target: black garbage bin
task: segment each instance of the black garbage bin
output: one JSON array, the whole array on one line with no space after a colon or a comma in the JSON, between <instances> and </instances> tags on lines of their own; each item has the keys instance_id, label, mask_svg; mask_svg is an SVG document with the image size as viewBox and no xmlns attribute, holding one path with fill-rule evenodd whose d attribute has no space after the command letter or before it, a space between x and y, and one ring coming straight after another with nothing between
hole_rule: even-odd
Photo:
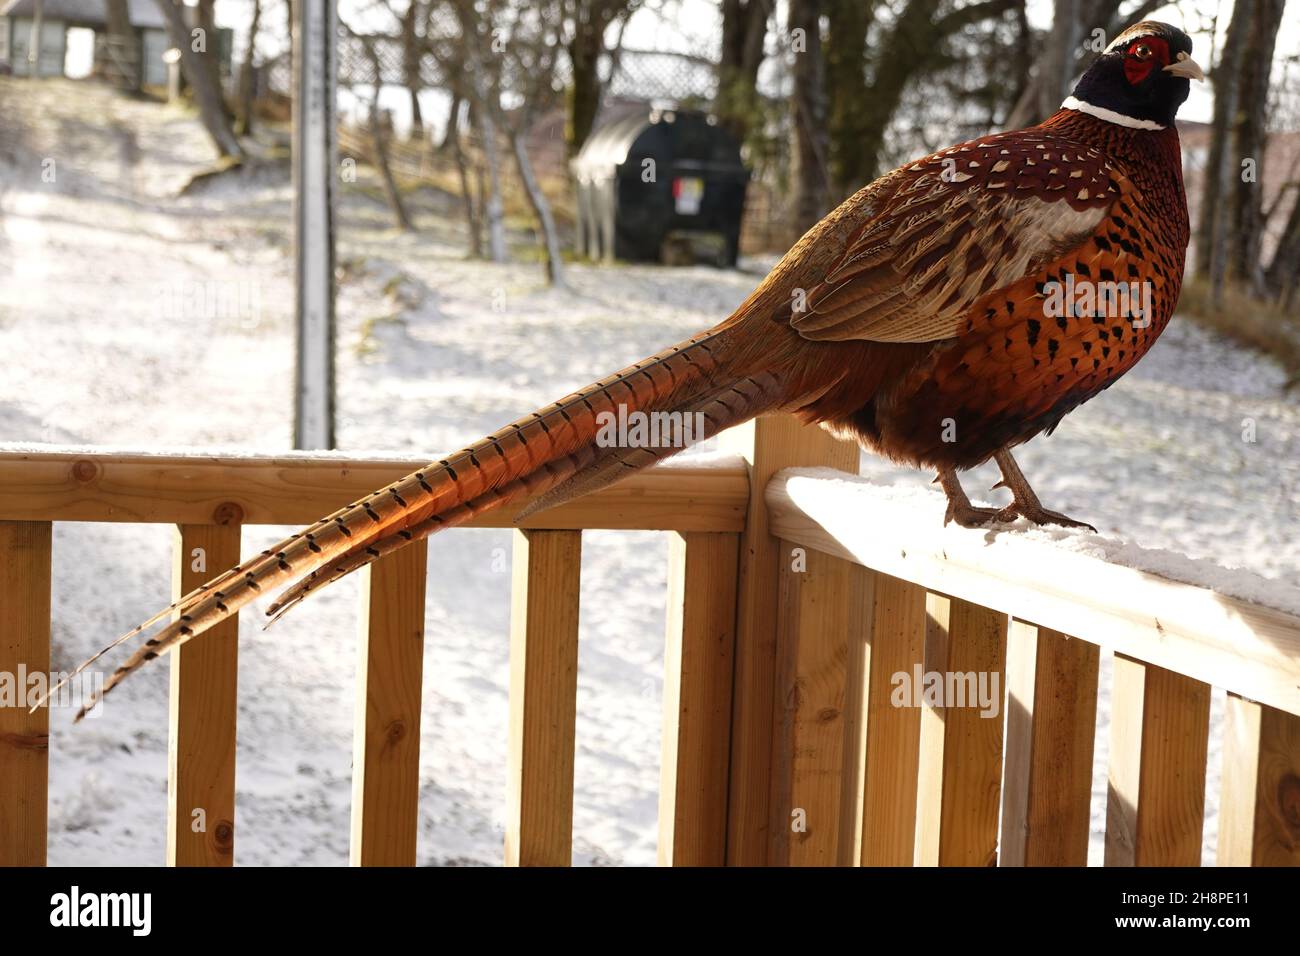
<instances>
[{"instance_id":1,"label":"black garbage bin","mask_svg":"<svg viewBox=\"0 0 1300 956\"><path fill-rule=\"evenodd\" d=\"M735 140L704 112L655 110L619 119L595 130L571 164L576 183L578 248L592 259L665 262L673 264L703 260L723 266L736 265L744 201L749 177Z\"/></svg>"}]
</instances>

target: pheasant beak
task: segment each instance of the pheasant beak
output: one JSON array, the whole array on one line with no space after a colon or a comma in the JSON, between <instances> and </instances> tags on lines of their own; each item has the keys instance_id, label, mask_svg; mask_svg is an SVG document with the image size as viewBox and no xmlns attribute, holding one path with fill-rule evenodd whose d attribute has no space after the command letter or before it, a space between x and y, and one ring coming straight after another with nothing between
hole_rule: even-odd
<instances>
[{"instance_id":1,"label":"pheasant beak","mask_svg":"<svg viewBox=\"0 0 1300 956\"><path fill-rule=\"evenodd\" d=\"M1204 81L1204 74L1201 67L1185 52L1179 52L1175 62L1163 68L1167 72L1179 77Z\"/></svg>"}]
</instances>

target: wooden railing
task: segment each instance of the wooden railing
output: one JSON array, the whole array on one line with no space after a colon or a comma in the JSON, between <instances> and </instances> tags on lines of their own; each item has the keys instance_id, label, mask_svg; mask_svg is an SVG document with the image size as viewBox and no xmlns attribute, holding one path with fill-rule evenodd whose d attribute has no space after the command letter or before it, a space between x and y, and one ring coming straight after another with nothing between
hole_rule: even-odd
<instances>
[{"instance_id":1,"label":"wooden railing","mask_svg":"<svg viewBox=\"0 0 1300 956\"><path fill-rule=\"evenodd\" d=\"M1113 651L1105 865L1199 865L1202 853L1211 685L1227 689L1217 853L1219 865L1300 865L1300 617L1099 559L1032 536L945 531L896 492L885 495L860 479L832 480L802 472L784 472L765 488L772 533L782 540L780 633L790 732L778 745L789 765L780 775L790 791L781 808L799 808L811 823L802 835L783 828L776 858L790 862L969 865L1086 865L1100 651ZM997 675L1006 722L983 715L978 706L894 706L890 692L919 667L922 673Z\"/></svg>"},{"instance_id":2,"label":"wooden railing","mask_svg":"<svg viewBox=\"0 0 1300 956\"><path fill-rule=\"evenodd\" d=\"M777 416L726 433L731 458L658 468L524 521L515 534L510 645L510 701L505 861L517 865L570 863L581 540L583 528L656 530L670 533L658 853L662 864L1084 864L1100 647L1116 651L1107 864L1199 863L1210 681L1229 690L1219 862L1297 863L1300 851L1300 619L1018 536L941 532L935 505L909 512L853 484L780 472L797 464L856 470L857 449ZM180 594L239 557L242 524L304 524L425 463L295 457L250 459L0 452L0 673L50 670L51 526L56 521L150 522L175 525L174 590ZM365 573L355 715L351 858L358 865L415 863L426 549L421 542L381 560ZM171 654L168 864L229 865L234 859L237 622ZM0 707L0 864L43 864L47 841L48 710ZM1005 722L970 708L893 706L892 683L914 668L1000 675ZM476 526L512 527L517 508L485 516ZM206 549L207 573L191 572L194 548ZM206 811L205 833L189 826L196 807Z\"/></svg>"}]
</instances>

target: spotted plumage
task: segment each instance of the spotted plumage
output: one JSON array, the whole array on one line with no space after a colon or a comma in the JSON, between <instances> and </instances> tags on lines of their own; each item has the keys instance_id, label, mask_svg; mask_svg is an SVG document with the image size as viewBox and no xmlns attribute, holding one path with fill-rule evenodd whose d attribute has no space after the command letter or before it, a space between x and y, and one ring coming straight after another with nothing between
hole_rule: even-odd
<instances>
[{"instance_id":1,"label":"spotted plumage","mask_svg":"<svg viewBox=\"0 0 1300 956\"><path fill-rule=\"evenodd\" d=\"M1140 359L1169 321L1179 293L1189 229L1174 116L1198 71L1187 36L1165 24L1144 21L1121 33L1085 74L1060 111L1035 128L982 137L910 163L858 191L808 231L737 310L718 326L560 400L324 519L186 596L110 646L137 636L170 614L173 618L105 681L104 694L149 660L200 634L262 593L286 588L268 612L277 616L336 579L407 544L514 500L529 498L525 515L592 490L672 455L679 448L611 444L598 440L601 416L622 410L700 415L705 438L764 412L789 411L900 462L936 469L949 501L948 517L968 526L1021 516L1037 523L1079 524L1042 506L1009 454L1011 448L1055 427L1067 413L1108 386ZM1003 511L974 508L961 490L956 471L994 458L1014 499ZM1061 290L1119 288L1140 290L1135 300L1063 297Z\"/></svg>"}]
</instances>

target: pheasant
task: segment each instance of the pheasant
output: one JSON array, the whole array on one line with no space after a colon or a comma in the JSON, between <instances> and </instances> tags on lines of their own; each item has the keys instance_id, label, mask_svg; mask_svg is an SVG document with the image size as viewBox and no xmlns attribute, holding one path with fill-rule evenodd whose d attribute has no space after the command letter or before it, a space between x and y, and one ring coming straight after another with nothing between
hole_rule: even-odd
<instances>
[{"instance_id":1,"label":"pheasant","mask_svg":"<svg viewBox=\"0 0 1300 956\"><path fill-rule=\"evenodd\" d=\"M979 138L913 161L862 188L806 233L730 317L708 330L517 420L475 443L336 512L188 594L106 648L136 637L169 614L175 618L142 644L105 682L101 697L144 664L206 630L264 592L289 585L267 612L276 617L324 586L398 548L516 499L530 498L527 515L608 484L677 452L679 444L600 440L611 415L676 413L702 423L702 439L765 412L787 411L898 462L935 469L948 502L945 520L971 527L1022 517L1036 524L1082 525L1043 506L1012 458L1010 449L1057 425L1066 414L1110 385L1143 357L1169 320L1179 295L1189 228L1175 115L1200 73L1187 35L1168 24L1144 20L1120 34L1087 70L1058 111L1038 126ZM957 474L993 458L1013 499L1001 510L972 506Z\"/></svg>"}]
</instances>

